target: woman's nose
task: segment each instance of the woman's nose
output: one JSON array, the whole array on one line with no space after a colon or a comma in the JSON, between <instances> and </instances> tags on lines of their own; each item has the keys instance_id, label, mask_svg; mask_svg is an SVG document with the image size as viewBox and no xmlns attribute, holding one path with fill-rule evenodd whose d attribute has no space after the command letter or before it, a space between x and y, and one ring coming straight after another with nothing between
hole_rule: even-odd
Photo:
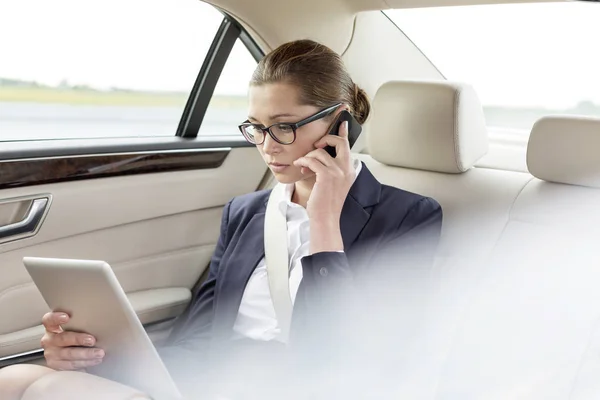
<instances>
[{"instance_id":1,"label":"woman's nose","mask_svg":"<svg viewBox=\"0 0 600 400\"><path fill-rule=\"evenodd\" d=\"M271 154L276 154L282 151L281 150L282 145L274 140L268 133L266 135L265 133L265 138L263 144L262 143L263 148L263 152L270 155Z\"/></svg>"}]
</instances>

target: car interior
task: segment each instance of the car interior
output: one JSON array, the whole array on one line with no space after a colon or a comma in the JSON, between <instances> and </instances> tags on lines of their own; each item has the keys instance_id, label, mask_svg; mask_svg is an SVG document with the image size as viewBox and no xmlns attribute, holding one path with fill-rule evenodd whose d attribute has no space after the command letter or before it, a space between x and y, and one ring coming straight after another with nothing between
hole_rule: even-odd
<instances>
[{"instance_id":1,"label":"car interior","mask_svg":"<svg viewBox=\"0 0 600 400\"><path fill-rule=\"evenodd\" d=\"M290 2L286 1L187 0L211 17L212 35L194 73L168 135L127 134L127 126L145 126L118 114L107 124L90 118L92 136L64 124L68 135L35 135L46 128L47 118L30 127L33 138L14 137L5 129L17 126L0 90L0 367L24 363L44 363L40 340L44 331L40 319L49 309L22 264L23 256L103 260L109 262L153 342L163 341L202 283L218 237L222 207L234 196L272 187L275 181L256 149L235 130L244 117L244 102L225 119L227 134L211 133L207 123L221 118L217 93L229 79L244 84L248 79L233 76L231 66L245 61L249 73L264 54L288 41L310 37L340 53L355 82L368 93L373 111L352 151L382 183L437 199L445 215L434 267L439 280L439 311L421 336L407 373L399 377L407 399L599 399L600 335L600 251L600 113L537 113L529 128L517 135L493 131L487 106L473 81L446 77L443 70L391 14L417 9L464 9L506 6L516 13L528 2L541 7L565 6L584 7L587 13L600 17L600 6L592 2L497 0L342 0ZM30 399L70 378L67 372L39 385L33 384L22 399ZM119 385L115 398L149 398L133 389ZM157 124L170 116L153 114ZM26 114L23 120L32 121L39 117ZM441 29L434 36L442 40L445 33ZM541 49L530 48L532 58ZM588 52L595 46L589 37Z\"/></svg>"}]
</instances>

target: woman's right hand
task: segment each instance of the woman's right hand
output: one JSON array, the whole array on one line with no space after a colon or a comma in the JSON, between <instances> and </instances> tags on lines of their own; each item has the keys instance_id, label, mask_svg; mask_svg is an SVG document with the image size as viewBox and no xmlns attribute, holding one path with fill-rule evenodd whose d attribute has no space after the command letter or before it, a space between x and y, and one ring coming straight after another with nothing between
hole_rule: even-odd
<instances>
[{"instance_id":1,"label":"woman's right hand","mask_svg":"<svg viewBox=\"0 0 600 400\"><path fill-rule=\"evenodd\" d=\"M67 331L63 331L61 326L69 321L69 317L66 313L58 312L50 312L44 315L42 321L46 331L41 341L41 344L44 350L44 355L48 367L58 370L77 370L82 369L100 364L104 356L104 352L102 349L94 348L96 341L93 336L85 333L80 333Z\"/></svg>"}]
</instances>

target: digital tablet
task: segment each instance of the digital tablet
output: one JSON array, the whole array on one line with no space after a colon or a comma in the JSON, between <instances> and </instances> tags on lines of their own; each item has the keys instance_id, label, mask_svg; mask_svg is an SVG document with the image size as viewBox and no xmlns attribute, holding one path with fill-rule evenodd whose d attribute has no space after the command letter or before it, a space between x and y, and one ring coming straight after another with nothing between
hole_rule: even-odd
<instances>
[{"instance_id":1,"label":"digital tablet","mask_svg":"<svg viewBox=\"0 0 600 400\"><path fill-rule=\"evenodd\" d=\"M183 399L136 314L110 266L105 261L42 258L27 257L23 259L25 267L51 310L65 312L71 316L69 323L62 326L64 330L83 332L93 335L97 341L96 347L105 349L105 357L101 364L86 369L89 373L124 384L139 390L157 400Z\"/></svg>"}]
</instances>

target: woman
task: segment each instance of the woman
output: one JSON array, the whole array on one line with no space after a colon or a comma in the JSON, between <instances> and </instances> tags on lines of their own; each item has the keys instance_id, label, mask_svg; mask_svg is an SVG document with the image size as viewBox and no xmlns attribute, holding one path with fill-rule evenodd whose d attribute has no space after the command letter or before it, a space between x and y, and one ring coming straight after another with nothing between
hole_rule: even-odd
<instances>
[{"instance_id":1,"label":"woman","mask_svg":"<svg viewBox=\"0 0 600 400\"><path fill-rule=\"evenodd\" d=\"M348 139L347 125L342 125L338 135L326 135L337 114L347 109L361 125L371 112L367 96L351 79L339 55L323 45L305 39L284 44L269 54L259 63L250 83L248 120L239 126L246 139L255 145L283 189L279 198L271 199L286 217L289 261L289 280L293 311L289 332L271 299L264 250L264 230L265 212L271 191L259 191L232 199L224 208L220 236L209 269L210 274L160 352L174 378L192 399L199 393L198 377L212 375L218 364L228 372L223 384L211 379L216 392L227 387L232 394L233 365L254 365L255 359L274 355L262 366L283 364L276 362L288 348L304 349L293 353L307 359L306 354L317 355L312 361L319 363L344 353L332 351L359 342L363 333L372 334L372 328L385 319L365 318L365 307L385 304L377 298L386 291L384 282L393 282L404 267L428 269L438 237L442 218L441 208L435 200L380 184L363 164L352 159ZM95 338L91 335L62 331L59 326L68 321L68 315L49 313L42 318L47 331L42 340L49 369L42 367L20 366L0 371L0 391L10 392L3 399L17 398L27 385L39 377L54 370L84 369L102 362L104 350L94 348ZM335 147L337 156L333 158L324 149L325 145ZM240 364L240 357L244 357L249 364ZM262 373L252 376L259 381ZM253 372L246 368L241 374Z\"/></svg>"}]
</instances>

